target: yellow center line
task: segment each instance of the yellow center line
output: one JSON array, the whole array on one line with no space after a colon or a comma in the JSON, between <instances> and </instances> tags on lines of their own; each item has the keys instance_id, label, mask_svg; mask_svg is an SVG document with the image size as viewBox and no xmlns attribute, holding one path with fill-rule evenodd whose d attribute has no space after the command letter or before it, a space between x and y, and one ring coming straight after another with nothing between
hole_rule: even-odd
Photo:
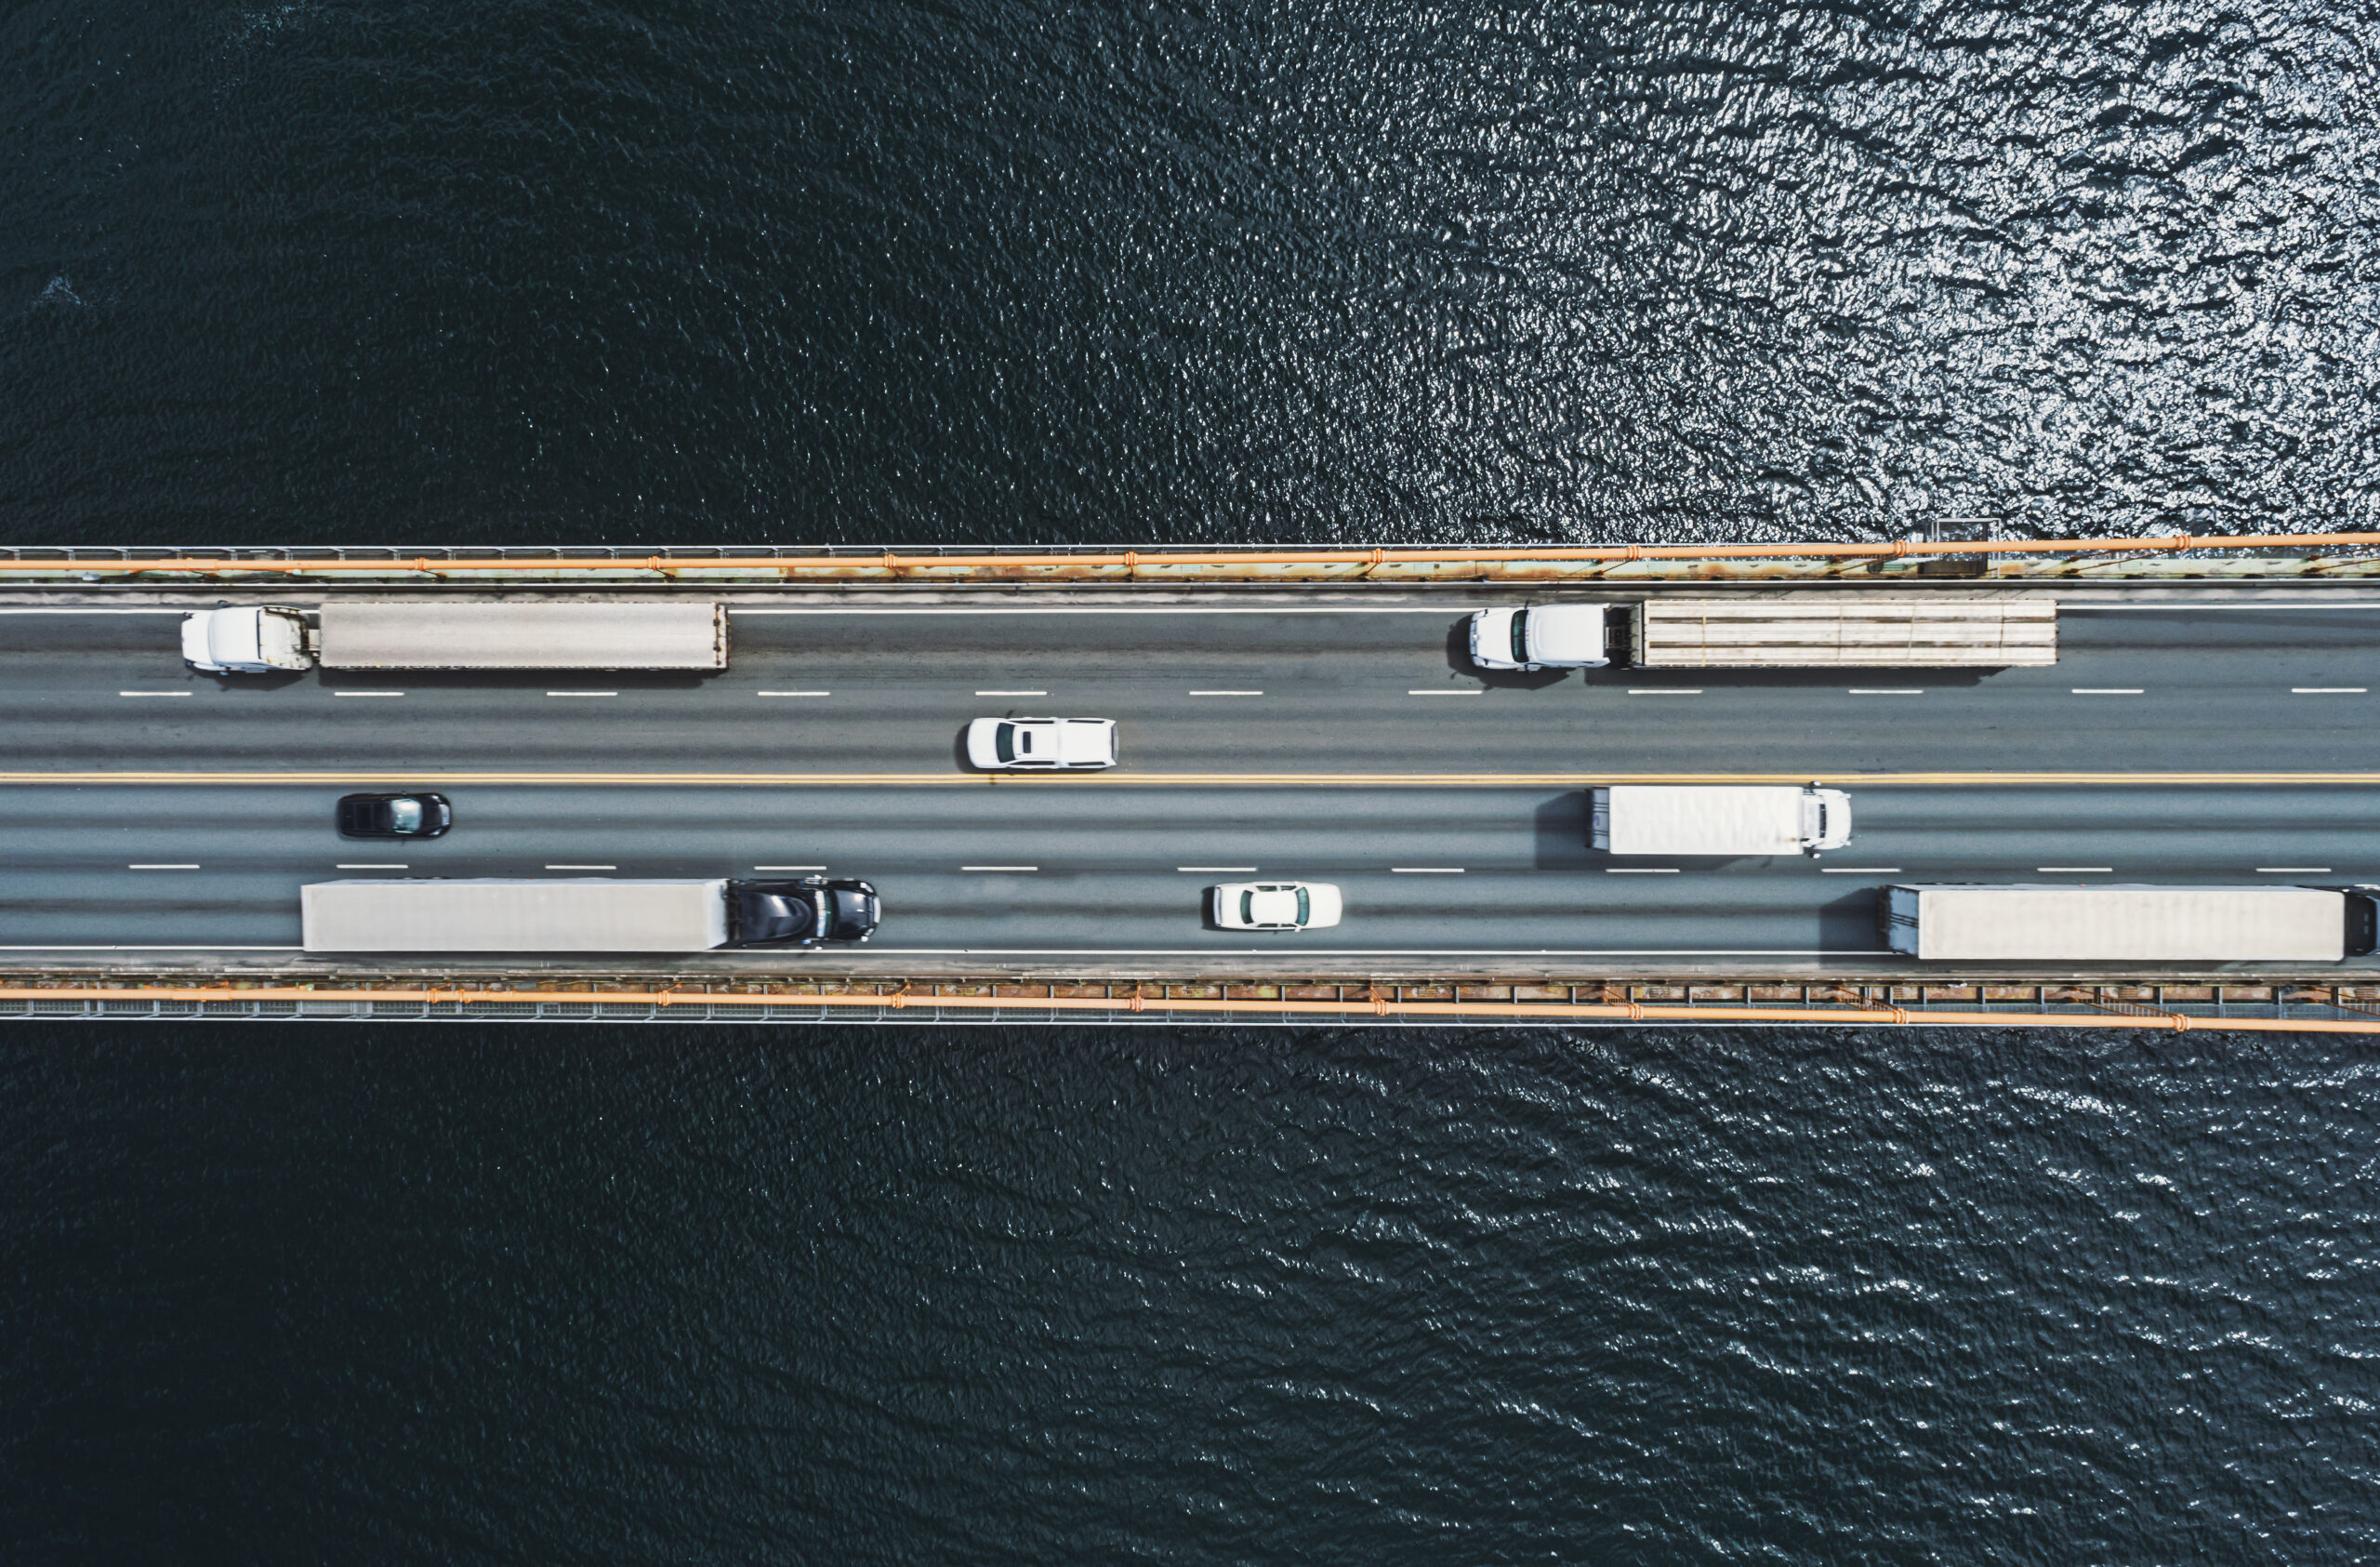
<instances>
[{"instance_id":1,"label":"yellow center line","mask_svg":"<svg viewBox=\"0 0 2380 1567\"><path fill-rule=\"evenodd\" d=\"M1807 784L1815 777L1830 786L2256 786L2380 785L2380 772L1840 772L1816 768L1777 773L1615 772L1539 773L1125 773L1080 775L917 773L597 772L403 770L145 770L0 772L0 786L86 785L344 785L350 784L818 788L822 787L1187 786L1214 787L1575 787L1633 783L1711 784Z\"/></svg>"}]
</instances>

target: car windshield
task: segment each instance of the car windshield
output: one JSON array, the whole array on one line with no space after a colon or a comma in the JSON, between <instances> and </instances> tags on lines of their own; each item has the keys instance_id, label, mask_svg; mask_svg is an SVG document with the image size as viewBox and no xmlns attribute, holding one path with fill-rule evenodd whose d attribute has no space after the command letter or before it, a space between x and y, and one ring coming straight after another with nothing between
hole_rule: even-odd
<instances>
[{"instance_id":1,"label":"car windshield","mask_svg":"<svg viewBox=\"0 0 2380 1567\"><path fill-rule=\"evenodd\" d=\"M1300 886L1296 893L1296 922L1302 926L1309 922L1311 915L1310 896L1306 888Z\"/></svg>"},{"instance_id":2,"label":"car windshield","mask_svg":"<svg viewBox=\"0 0 2380 1567\"><path fill-rule=\"evenodd\" d=\"M1526 634L1528 611L1525 609L1514 613L1511 625L1512 657L1515 663L1526 663L1529 661L1527 646Z\"/></svg>"},{"instance_id":3,"label":"car windshield","mask_svg":"<svg viewBox=\"0 0 2380 1567\"><path fill-rule=\"evenodd\" d=\"M405 832L416 830L422 826L424 814L421 802L407 798L394 800L388 803L390 828L395 831Z\"/></svg>"},{"instance_id":4,"label":"car windshield","mask_svg":"<svg viewBox=\"0 0 2380 1567\"><path fill-rule=\"evenodd\" d=\"M1254 904L1254 891L1245 891L1241 894L1240 904L1240 918L1243 923L1251 924L1255 923Z\"/></svg>"},{"instance_id":5,"label":"car windshield","mask_svg":"<svg viewBox=\"0 0 2380 1567\"><path fill-rule=\"evenodd\" d=\"M995 727L995 750L998 760L1003 764L1015 762L1016 758L1014 740L1016 726L1012 724L1000 724Z\"/></svg>"}]
</instances>

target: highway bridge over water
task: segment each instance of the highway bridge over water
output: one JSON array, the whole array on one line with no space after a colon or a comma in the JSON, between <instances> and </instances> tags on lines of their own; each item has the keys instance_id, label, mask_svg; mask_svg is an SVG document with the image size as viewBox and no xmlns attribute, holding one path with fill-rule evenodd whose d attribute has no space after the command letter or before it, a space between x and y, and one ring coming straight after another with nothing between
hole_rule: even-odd
<instances>
[{"instance_id":1,"label":"highway bridge over water","mask_svg":"<svg viewBox=\"0 0 2380 1567\"><path fill-rule=\"evenodd\" d=\"M1461 652L1466 615L1489 604L1610 595L1575 587L1238 591L732 593L733 665L719 675L198 675L179 661L175 618L223 595L15 596L0 609L0 961L18 970L139 962L231 970L298 966L298 887L340 875L715 876L817 868L875 881L887 909L878 941L856 953L715 953L674 967L844 971L1516 973L1907 973L1875 938L1873 889L1884 881L2378 882L2380 588L2347 583L2060 588L2061 662L2028 671L1479 672ZM1585 847L1584 786L1606 779L1822 781L1852 791L1858 836L1826 858L1618 863ZM1122 767L1096 777L993 779L963 768L958 737L969 719L998 712L1109 716L1121 724ZM1199 888L1249 877L1335 881L1349 910L1338 930L1250 938L1202 928ZM341 791L380 786L438 787L455 801L456 830L436 843L364 843L336 836L330 805Z\"/></svg>"}]
</instances>

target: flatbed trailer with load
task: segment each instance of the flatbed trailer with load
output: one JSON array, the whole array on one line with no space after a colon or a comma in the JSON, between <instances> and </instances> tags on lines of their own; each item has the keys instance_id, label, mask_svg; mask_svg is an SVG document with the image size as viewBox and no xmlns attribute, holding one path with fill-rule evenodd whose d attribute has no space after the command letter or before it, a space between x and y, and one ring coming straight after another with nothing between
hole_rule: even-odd
<instances>
[{"instance_id":1,"label":"flatbed trailer with load","mask_svg":"<svg viewBox=\"0 0 2380 1567\"><path fill-rule=\"evenodd\" d=\"M188 615L182 624L183 657L195 668L211 672L259 673L312 668L358 671L457 670L718 671L728 666L728 618L722 604L690 601L525 603L389 601L327 601L311 625L302 611L285 606L226 605Z\"/></svg>"},{"instance_id":2,"label":"flatbed trailer with load","mask_svg":"<svg viewBox=\"0 0 2380 1567\"><path fill-rule=\"evenodd\" d=\"M1890 949L1924 961L1959 960L2334 963L2372 953L2380 932L2380 908L2373 889L2261 886L1895 884L1881 889L1879 930Z\"/></svg>"},{"instance_id":3,"label":"flatbed trailer with load","mask_svg":"<svg viewBox=\"0 0 2380 1567\"><path fill-rule=\"evenodd\" d=\"M1629 614L1631 662L1642 669L2007 668L2056 664L2056 600L2049 595L1956 596L1950 593L1883 600L1861 594L1809 594L1726 598L1659 597L1633 605Z\"/></svg>"}]
</instances>

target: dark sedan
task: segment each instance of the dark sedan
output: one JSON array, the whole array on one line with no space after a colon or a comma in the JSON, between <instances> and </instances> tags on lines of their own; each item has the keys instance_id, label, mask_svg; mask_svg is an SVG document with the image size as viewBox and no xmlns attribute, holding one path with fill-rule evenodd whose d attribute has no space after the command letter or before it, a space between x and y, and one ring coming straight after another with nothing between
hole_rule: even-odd
<instances>
[{"instance_id":1,"label":"dark sedan","mask_svg":"<svg viewBox=\"0 0 2380 1567\"><path fill-rule=\"evenodd\" d=\"M337 803L337 830L342 836L364 838L434 838L443 835L453 824L450 803L440 793L420 793L356 794L344 797Z\"/></svg>"}]
</instances>

